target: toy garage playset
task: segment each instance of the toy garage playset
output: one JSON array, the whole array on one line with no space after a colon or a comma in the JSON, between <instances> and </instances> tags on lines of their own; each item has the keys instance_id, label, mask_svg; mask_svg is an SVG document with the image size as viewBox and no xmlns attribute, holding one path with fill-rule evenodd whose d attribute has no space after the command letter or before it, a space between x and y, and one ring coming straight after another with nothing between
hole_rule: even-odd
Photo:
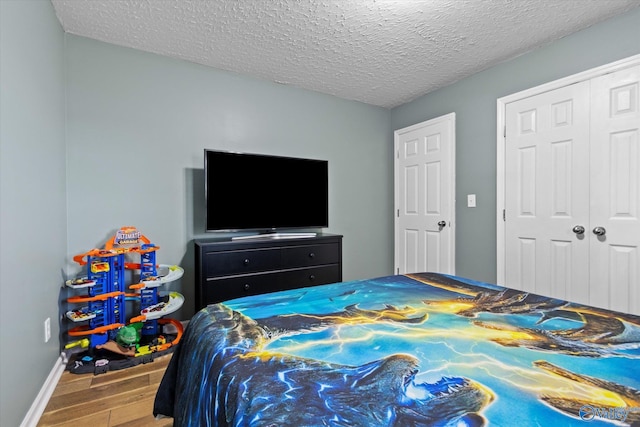
<instances>
[{"instance_id":1,"label":"toy garage playset","mask_svg":"<svg viewBox=\"0 0 640 427\"><path fill-rule=\"evenodd\" d=\"M82 293L66 299L73 308L65 314L69 321L80 324L67 331L72 340L65 348L81 347L85 350L71 359L67 369L75 374L92 372L96 374L149 362L156 357L172 352L175 345L179 342L183 332L183 326L179 321L163 317L181 308L185 298L177 292L159 291L160 287L181 278L184 271L180 266L156 264L156 253L159 247L153 244L134 227L122 227L105 245L105 249L94 249L74 257L74 261L86 268L86 275L66 282L66 286ZM135 308L134 316L126 319L127 302ZM125 285L127 273L132 278L127 290Z\"/></svg>"}]
</instances>

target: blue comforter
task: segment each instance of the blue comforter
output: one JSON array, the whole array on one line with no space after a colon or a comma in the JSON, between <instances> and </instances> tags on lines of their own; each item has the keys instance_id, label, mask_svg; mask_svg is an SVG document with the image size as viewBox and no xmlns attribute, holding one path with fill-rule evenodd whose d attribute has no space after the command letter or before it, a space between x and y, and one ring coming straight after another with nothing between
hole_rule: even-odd
<instances>
[{"instance_id":1,"label":"blue comforter","mask_svg":"<svg viewBox=\"0 0 640 427\"><path fill-rule=\"evenodd\" d=\"M243 298L209 306L194 315L170 363L156 397L154 413L174 417L174 426L478 426L525 426L614 425L640 425L640 317L577 304L456 277L432 273L418 273L325 285Z\"/></svg>"}]
</instances>

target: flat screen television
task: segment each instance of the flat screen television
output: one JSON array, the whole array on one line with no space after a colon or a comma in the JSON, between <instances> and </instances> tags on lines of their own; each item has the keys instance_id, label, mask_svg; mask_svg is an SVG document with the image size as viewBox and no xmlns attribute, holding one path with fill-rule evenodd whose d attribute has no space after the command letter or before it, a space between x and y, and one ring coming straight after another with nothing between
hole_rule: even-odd
<instances>
[{"instance_id":1,"label":"flat screen television","mask_svg":"<svg viewBox=\"0 0 640 427\"><path fill-rule=\"evenodd\" d=\"M261 232L273 232L286 229L319 228L328 227L328 162L324 160L307 159L258 154L238 153L205 149L204 158L206 208L206 231L236 231L249 230Z\"/></svg>"}]
</instances>

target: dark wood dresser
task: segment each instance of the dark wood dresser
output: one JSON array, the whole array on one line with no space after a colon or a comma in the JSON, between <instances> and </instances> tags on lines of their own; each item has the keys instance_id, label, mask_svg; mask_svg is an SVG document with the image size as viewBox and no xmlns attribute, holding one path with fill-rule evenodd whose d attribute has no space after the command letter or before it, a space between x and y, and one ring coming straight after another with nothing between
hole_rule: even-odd
<instances>
[{"instance_id":1,"label":"dark wood dresser","mask_svg":"<svg viewBox=\"0 0 640 427\"><path fill-rule=\"evenodd\" d=\"M320 234L315 237L295 238L232 240L228 238L195 239L195 253L196 311L209 304L245 296L330 283L342 281L342 235Z\"/></svg>"}]
</instances>

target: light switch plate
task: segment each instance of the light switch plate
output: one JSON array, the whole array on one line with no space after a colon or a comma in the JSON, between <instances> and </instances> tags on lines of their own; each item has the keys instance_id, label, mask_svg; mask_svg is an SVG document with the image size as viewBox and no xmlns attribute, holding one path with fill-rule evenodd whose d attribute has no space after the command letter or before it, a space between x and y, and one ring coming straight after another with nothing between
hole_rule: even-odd
<instances>
[{"instance_id":1,"label":"light switch plate","mask_svg":"<svg viewBox=\"0 0 640 427\"><path fill-rule=\"evenodd\" d=\"M474 194L468 194L467 197L467 207L476 207L476 195Z\"/></svg>"}]
</instances>

